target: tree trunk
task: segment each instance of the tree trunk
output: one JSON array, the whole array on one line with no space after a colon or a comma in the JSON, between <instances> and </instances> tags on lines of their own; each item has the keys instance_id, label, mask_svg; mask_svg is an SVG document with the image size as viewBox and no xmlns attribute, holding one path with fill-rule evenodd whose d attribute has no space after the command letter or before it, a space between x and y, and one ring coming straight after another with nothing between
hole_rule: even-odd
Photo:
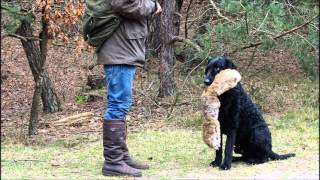
<instances>
[{"instance_id":1,"label":"tree trunk","mask_svg":"<svg viewBox=\"0 0 320 180\"><path fill-rule=\"evenodd\" d=\"M60 110L61 106L60 107L60 102L55 92L50 79L49 78L46 70L44 69L47 55L48 43L48 25L46 21L45 22L44 17L42 17L42 30L39 36L41 40L40 43L40 50L42 62L43 63L41 67L43 68L41 68L48 78L44 78L42 77L45 77L44 74L40 74L40 77L44 79L42 79L42 92L41 96L43 104L43 110L47 112L56 112ZM46 8L43 8L42 16L43 15L45 14L44 9Z\"/></svg>"},{"instance_id":2,"label":"tree trunk","mask_svg":"<svg viewBox=\"0 0 320 180\"><path fill-rule=\"evenodd\" d=\"M21 40L24 50L27 56L28 62L32 72L34 79L35 83L35 87L32 101L32 105L30 115L28 135L32 135L36 134L37 130L38 120L39 122L40 97L47 98L43 101L44 109L51 110L59 110L60 104L52 87L50 79L48 77L47 71L44 70L46 60L47 50L47 40L48 34L47 23L42 18L42 31L39 36L41 40L39 44L37 41L26 40ZM23 20L17 32L19 35L26 37L33 37L33 30L30 22ZM52 97L49 96L56 96Z\"/></svg>"},{"instance_id":3,"label":"tree trunk","mask_svg":"<svg viewBox=\"0 0 320 180\"><path fill-rule=\"evenodd\" d=\"M155 56L160 52L161 46L161 39L160 30L161 20L161 16L157 16L153 17L149 17L148 20L148 34L146 46L147 52L146 51L147 58L151 56ZM180 26L180 19L174 17L176 21L175 22L174 24L176 28L174 34L179 34ZM176 0L176 12L180 12L184 0ZM163 0L158 0L162 7L163 8L162 3L163 5Z\"/></svg>"},{"instance_id":4,"label":"tree trunk","mask_svg":"<svg viewBox=\"0 0 320 180\"><path fill-rule=\"evenodd\" d=\"M174 44L173 37L179 35L179 30L180 18L179 13L182 6L183 0L163 0L162 7L163 11L161 15L161 19L159 24L161 24L159 29L160 31L159 36L160 34L161 45L160 62L159 75L160 83L159 92L158 96L160 97L173 96L176 92L176 86L174 78L174 67L175 63L174 50Z\"/></svg>"},{"instance_id":5,"label":"tree trunk","mask_svg":"<svg viewBox=\"0 0 320 180\"><path fill-rule=\"evenodd\" d=\"M55 92L52 84L48 74L46 70L44 70L43 74L43 78L41 96L42 101L43 105L43 111L51 113L56 112L61 110L61 104L56 93Z\"/></svg>"},{"instance_id":6,"label":"tree trunk","mask_svg":"<svg viewBox=\"0 0 320 180\"><path fill-rule=\"evenodd\" d=\"M160 32L161 16L153 16L155 17L150 16L148 19L148 35L146 43L146 47L147 51L146 54L147 58L151 56L156 56L160 51L161 45L160 38L161 40ZM159 0L157 1L161 4L163 4L163 0Z\"/></svg>"},{"instance_id":7,"label":"tree trunk","mask_svg":"<svg viewBox=\"0 0 320 180\"><path fill-rule=\"evenodd\" d=\"M153 56L157 56L161 47L160 37L161 39L160 32L160 25L161 21L160 16L155 16L157 17L149 17L148 20L148 27L149 31L146 43L146 57L148 58Z\"/></svg>"},{"instance_id":8,"label":"tree trunk","mask_svg":"<svg viewBox=\"0 0 320 180\"><path fill-rule=\"evenodd\" d=\"M39 76L35 83L34 94L33 93L32 105L31 109L29 125L28 130L28 135L30 136L36 134L37 130L37 126L39 121L40 103L41 92L42 90L43 77Z\"/></svg>"},{"instance_id":9,"label":"tree trunk","mask_svg":"<svg viewBox=\"0 0 320 180\"><path fill-rule=\"evenodd\" d=\"M43 70L43 77L42 75L43 81L42 80L43 85L41 87L41 97L44 111L52 113L61 110L61 105L57 95L54 89L48 74L47 70ZM38 77L40 72L39 71L40 65L43 60L42 58L41 51L37 42L32 40L26 41L21 40L22 44L27 57L32 74L34 78L35 83L36 81L36 77ZM33 35L33 30L30 23L29 22L23 21L18 32L21 36L28 37L32 37Z\"/></svg>"}]
</instances>

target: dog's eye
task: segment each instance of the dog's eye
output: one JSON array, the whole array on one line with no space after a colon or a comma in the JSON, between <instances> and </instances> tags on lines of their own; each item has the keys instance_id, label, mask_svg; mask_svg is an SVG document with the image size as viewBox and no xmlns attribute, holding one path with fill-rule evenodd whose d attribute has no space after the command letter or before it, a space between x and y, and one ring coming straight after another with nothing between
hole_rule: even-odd
<instances>
[{"instance_id":1,"label":"dog's eye","mask_svg":"<svg viewBox=\"0 0 320 180\"><path fill-rule=\"evenodd\" d=\"M221 69L218 67L214 69L217 71L219 71Z\"/></svg>"}]
</instances>

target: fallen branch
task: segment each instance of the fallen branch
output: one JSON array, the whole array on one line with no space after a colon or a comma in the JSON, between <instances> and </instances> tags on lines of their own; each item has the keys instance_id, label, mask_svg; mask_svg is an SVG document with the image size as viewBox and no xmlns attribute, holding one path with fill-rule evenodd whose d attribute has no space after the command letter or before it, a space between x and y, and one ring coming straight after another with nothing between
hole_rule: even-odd
<instances>
[{"instance_id":1,"label":"fallen branch","mask_svg":"<svg viewBox=\"0 0 320 180\"><path fill-rule=\"evenodd\" d=\"M35 159L20 159L16 160L13 160L14 162L25 161L40 162L46 162L46 161Z\"/></svg>"},{"instance_id":2,"label":"fallen branch","mask_svg":"<svg viewBox=\"0 0 320 180\"><path fill-rule=\"evenodd\" d=\"M274 40L278 39L289 34L294 32L304 27L310 23L316 18L319 16L317 15L315 16L308 21L303 24L300 25L289 30L285 31L278 35L272 38ZM242 47L239 49L243 49L242 50L258 46L264 43L262 42L258 42L256 43L251 43L248 45ZM234 53L238 50L235 50L230 53Z\"/></svg>"},{"instance_id":3,"label":"fallen branch","mask_svg":"<svg viewBox=\"0 0 320 180\"><path fill-rule=\"evenodd\" d=\"M71 125L77 123L82 123L90 121L91 119L95 117L95 114L91 112L86 112L82 113L75 115L64 118L57 121L52 122L51 124L53 124L55 126L67 125Z\"/></svg>"}]
</instances>

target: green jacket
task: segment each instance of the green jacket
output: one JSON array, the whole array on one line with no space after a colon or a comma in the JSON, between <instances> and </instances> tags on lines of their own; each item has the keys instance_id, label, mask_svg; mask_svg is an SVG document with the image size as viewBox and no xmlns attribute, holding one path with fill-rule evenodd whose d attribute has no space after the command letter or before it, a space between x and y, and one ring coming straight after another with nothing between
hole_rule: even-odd
<instances>
[{"instance_id":1,"label":"green jacket","mask_svg":"<svg viewBox=\"0 0 320 180\"><path fill-rule=\"evenodd\" d=\"M109 39L104 42L98 53L98 64L125 64L139 66L143 66L145 62L145 43L148 31L147 28L147 19L146 17L152 14L156 11L156 6L155 1L151 0L110 0L111 8L123 18L121 22L120 26L112 35Z\"/></svg>"}]
</instances>

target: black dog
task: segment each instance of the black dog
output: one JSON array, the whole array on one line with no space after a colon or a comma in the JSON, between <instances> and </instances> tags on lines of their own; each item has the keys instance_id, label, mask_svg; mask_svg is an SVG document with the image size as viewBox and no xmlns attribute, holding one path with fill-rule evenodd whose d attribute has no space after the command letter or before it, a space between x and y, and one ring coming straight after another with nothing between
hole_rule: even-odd
<instances>
[{"instance_id":1,"label":"black dog","mask_svg":"<svg viewBox=\"0 0 320 180\"><path fill-rule=\"evenodd\" d=\"M231 161L240 160L250 164L258 164L263 163L269 160L277 160L286 159L296 155L292 153L283 155L278 155L272 151L272 145L271 134L266 123L258 109L249 96L242 87L239 82L236 86L218 97L221 103L221 106L219 112L219 120L222 134L224 134L227 136L225 148L225 156L222 164L222 135L221 136L221 146L216 152L216 159L209 165L215 166L219 166L221 169L226 170L231 168ZM216 74L225 69L236 69L236 66L229 60L221 56L214 58L209 58L208 64L205 71L205 76L204 83L209 86L213 81ZM243 155L237 159L233 157L233 149L235 147L235 153Z\"/></svg>"}]
</instances>

